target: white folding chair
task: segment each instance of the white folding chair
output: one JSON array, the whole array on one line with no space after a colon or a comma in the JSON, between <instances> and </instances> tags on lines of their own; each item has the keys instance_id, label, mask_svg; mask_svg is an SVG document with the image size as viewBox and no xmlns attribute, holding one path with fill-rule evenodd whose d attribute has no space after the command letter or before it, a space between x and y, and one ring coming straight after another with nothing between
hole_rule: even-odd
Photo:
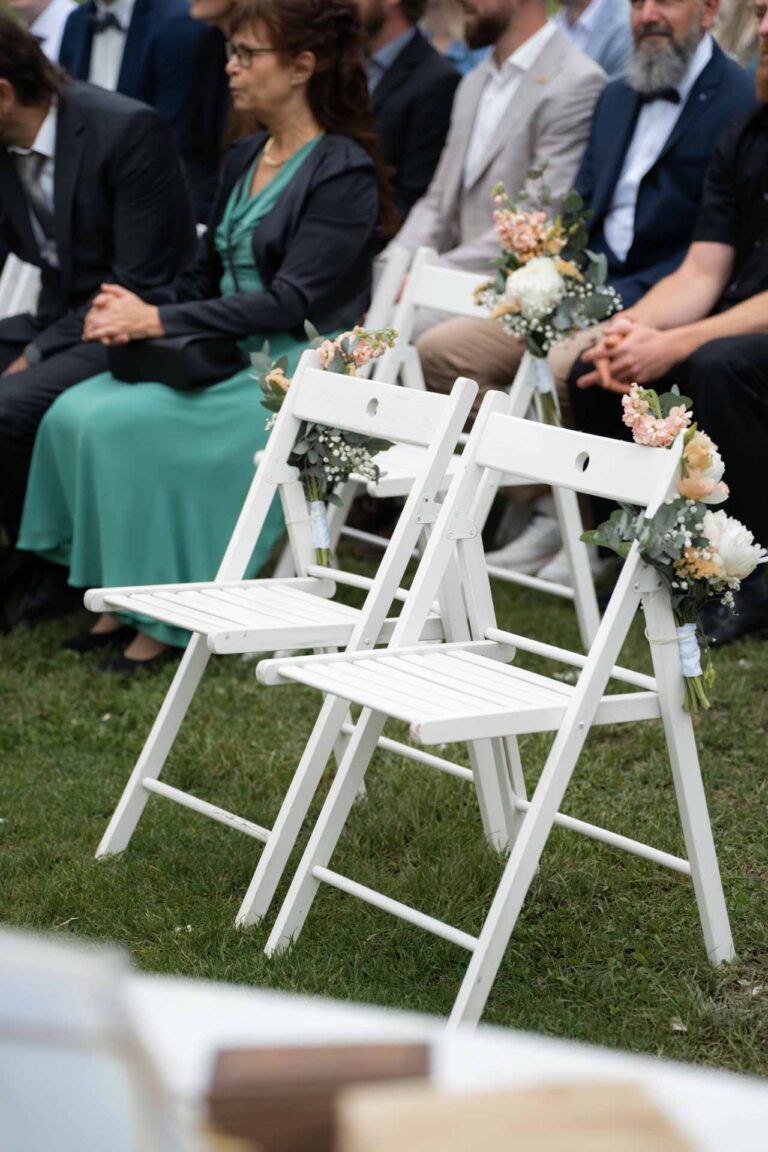
<instances>
[{"instance_id":1,"label":"white folding chair","mask_svg":"<svg viewBox=\"0 0 768 1152\"><path fill-rule=\"evenodd\" d=\"M527 422L502 414L498 396L487 396L413 582L406 604L386 651L263 662L257 672L262 683L302 682L363 709L267 944L267 953L280 951L297 938L321 882L355 896L465 948L473 955L449 1021L453 1025L478 1022L552 826L556 823L692 877L708 956L715 965L733 956L733 946L690 717L683 711L684 683L674 638L674 620L667 591L633 545L589 654L585 656L500 630L497 626L474 515L485 485L514 459L516 468L531 480L647 507L649 515L674 492L682 441L667 452ZM479 937L474 937L330 870L331 857L386 721L391 716L409 724L412 739L423 744L486 740L497 749L500 773L510 763L513 814L511 854ZM663 725L688 856L687 860L559 813L562 800L592 725L660 719ZM451 561L459 564L472 634L470 643L418 646L414 644L440 579ZM616 666L625 636L642 601L656 679ZM556 733L532 800L528 801L515 738L531 732ZM582 669L575 686L511 665L517 649ZM640 690L606 696L610 678ZM324 737L321 721L309 739L319 745Z\"/></svg>"},{"instance_id":2,"label":"white folding chair","mask_svg":"<svg viewBox=\"0 0 768 1152\"><path fill-rule=\"evenodd\" d=\"M488 319L487 310L475 303L475 289L487 281L489 277L444 267L434 249L422 248L415 254L404 292L393 313L391 323L398 333L397 344L374 363L373 378L424 390L425 384L418 353L411 340L420 310L426 308L451 315ZM598 629L600 616L587 549L581 541L583 528L577 498L573 492L555 489L553 493L556 513L571 574L571 586L495 566L488 569L494 578L573 601L584 648L588 649ZM406 445L399 445L381 456L382 477L380 481L366 483L367 492L374 497L401 497L407 494L417 464L418 450ZM540 376L541 364L526 352L514 379L510 378L511 414L524 417L531 407L541 416ZM342 505L330 512L330 533L333 546L342 535L379 547L386 547L386 540L360 529L346 528L345 520L358 486L350 483L342 494ZM526 482L515 473L515 461L510 459L503 483L506 487ZM460 458L456 456L446 473L446 482L451 478Z\"/></svg>"},{"instance_id":3,"label":"white folding chair","mask_svg":"<svg viewBox=\"0 0 768 1152\"><path fill-rule=\"evenodd\" d=\"M125 850L151 793L161 796L267 843L269 860L282 872L284 836L275 843L269 830L160 781L159 776L211 655L283 649L333 649L347 645L369 649L389 635L395 621L384 619L393 601L407 598L399 584L421 532L435 517L435 502L446 467L477 390L473 382L460 379L449 397L412 392L395 386L320 371L315 353L304 353L266 448L214 582L89 590L85 596L86 607L97 612L129 611L190 630L192 637L152 729L98 849L98 858ZM307 505L297 470L287 463L302 421L311 421L424 447L423 464L375 580L316 565ZM281 498L297 577L244 580L243 576L275 494ZM369 591L364 612L332 600L337 583ZM447 583L445 614L466 625L455 579ZM444 635L441 617L432 612L424 630L432 638ZM327 754L344 746L346 732L336 733ZM305 815L294 805L290 817L300 825Z\"/></svg>"},{"instance_id":4,"label":"white folding chair","mask_svg":"<svg viewBox=\"0 0 768 1152\"><path fill-rule=\"evenodd\" d=\"M7 257L0 276L0 319L29 312L35 313L40 289L40 268L23 262L11 252Z\"/></svg>"}]
</instances>

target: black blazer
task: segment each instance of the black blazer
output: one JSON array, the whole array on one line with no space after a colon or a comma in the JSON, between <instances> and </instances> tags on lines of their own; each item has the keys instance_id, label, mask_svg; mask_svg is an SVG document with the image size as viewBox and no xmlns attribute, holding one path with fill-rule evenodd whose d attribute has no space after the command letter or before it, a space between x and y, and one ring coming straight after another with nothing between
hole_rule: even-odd
<instances>
[{"instance_id":1,"label":"black blazer","mask_svg":"<svg viewBox=\"0 0 768 1152\"><path fill-rule=\"evenodd\" d=\"M183 152L193 143L189 137L191 106L199 96L200 81L199 58L201 43L207 36L207 26L191 19L187 0L136 0L126 39L116 91L148 104L157 110L170 128L177 148ZM91 19L96 11L94 0L87 0L69 15L65 26L58 60L73 79L88 81L93 37Z\"/></svg>"},{"instance_id":2,"label":"black blazer","mask_svg":"<svg viewBox=\"0 0 768 1152\"><path fill-rule=\"evenodd\" d=\"M654 284L679 266L688 248L701 201L704 176L719 137L730 122L745 115L755 104L754 80L726 55L714 44L712 58L693 87L682 112L659 157L640 183L636 207L633 243L623 262L608 247L602 228L640 112L639 95L622 79L606 85L596 105L589 139L575 184L594 214L589 223L589 246L608 255L609 281L620 291L625 308L631 306Z\"/></svg>"},{"instance_id":3,"label":"black blazer","mask_svg":"<svg viewBox=\"0 0 768 1152\"><path fill-rule=\"evenodd\" d=\"M458 72L429 44L418 29L376 86L371 97L374 125L385 162L395 170L393 179L396 206L403 220L415 203L425 192L433 176L447 136L455 90L461 78Z\"/></svg>"},{"instance_id":4,"label":"black blazer","mask_svg":"<svg viewBox=\"0 0 768 1152\"><path fill-rule=\"evenodd\" d=\"M379 213L378 187L374 168L368 153L344 135L326 135L304 161L276 205L253 231L252 254L265 286L263 291L220 296L219 284L224 268L215 247L215 234L231 192L248 170L267 137L264 132L241 140L233 147L225 164L206 236L200 242L197 260L176 284L176 302L160 307L160 318L167 335L215 332L242 339L261 333L289 332L303 338L303 320L308 319L323 333L356 324L369 304L371 265Z\"/></svg>"},{"instance_id":5,"label":"black blazer","mask_svg":"<svg viewBox=\"0 0 768 1152\"><path fill-rule=\"evenodd\" d=\"M87 84L68 83L59 102L56 143L54 201L55 232L60 268L56 270L44 265L33 232L27 202L13 162L6 149L0 147L0 240L21 259L42 268L42 288L36 317L42 331L34 342L45 356L80 341L84 316L91 299L104 281L118 282L146 299L161 299L194 251L194 227L183 174L166 127L154 109Z\"/></svg>"}]
</instances>

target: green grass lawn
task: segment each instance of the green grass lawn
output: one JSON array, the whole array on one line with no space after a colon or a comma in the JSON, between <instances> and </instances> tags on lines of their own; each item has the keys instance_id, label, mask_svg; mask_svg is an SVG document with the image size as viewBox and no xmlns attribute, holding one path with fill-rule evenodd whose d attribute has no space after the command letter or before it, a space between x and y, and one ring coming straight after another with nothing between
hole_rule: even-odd
<instances>
[{"instance_id":1,"label":"green grass lawn","mask_svg":"<svg viewBox=\"0 0 768 1152\"><path fill-rule=\"evenodd\" d=\"M239 933L232 922L261 850L258 843L153 797L125 856L97 863L92 855L171 678L171 669L132 680L97 673L98 655L81 658L57 650L60 640L86 621L74 618L0 638L0 898L5 922L123 943L141 969L321 994L443 1014L451 1008L466 964L466 953L330 889L322 889L295 950L270 962L262 953L268 925ZM768 891L766 750L768 643L743 643L719 654L715 707L695 722L739 960L716 972L705 957L689 880L561 830L553 834L483 1017L489 1022L751 1072L768 1073ZM472 787L460 781L381 755L369 777L369 799L357 805L334 859L334 868L470 931L477 931L498 879L501 861L485 848ZM164 779L267 826L271 823L316 715L320 698L302 688L264 689L255 683L253 664L222 657L212 664L169 763ZM659 725L634 728L603 728L589 740L563 809L677 853L684 852ZM560 601L504 587L497 594L500 624L569 646L578 644L572 610ZM527 737L521 748L533 782L543 760L548 740ZM639 620L623 660L649 667Z\"/></svg>"}]
</instances>

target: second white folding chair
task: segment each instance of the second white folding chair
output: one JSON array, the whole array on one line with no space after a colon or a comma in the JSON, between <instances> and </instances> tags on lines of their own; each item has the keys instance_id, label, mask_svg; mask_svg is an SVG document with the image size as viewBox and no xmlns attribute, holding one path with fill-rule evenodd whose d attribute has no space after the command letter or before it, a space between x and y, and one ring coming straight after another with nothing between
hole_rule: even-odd
<instances>
[{"instance_id":1,"label":"second white folding chair","mask_svg":"<svg viewBox=\"0 0 768 1152\"><path fill-rule=\"evenodd\" d=\"M212 653L224 654L283 649L333 649L347 645L368 649L387 638L395 621L385 619L393 602L407 597L399 585L421 532L435 517L435 501L444 472L477 390L473 382L460 379L449 397L422 394L368 380L357 380L318 369L315 353L304 354L267 445L215 580L207 583L90 590L85 596L86 607L98 612L132 612L187 629L193 634L164 702L96 854L101 857L126 849L150 795L159 795L268 844L265 852L281 873L291 847L285 836L273 837L270 830L162 782L158 779ZM425 449L422 468L374 580L316 565L308 509L297 471L287 463L303 421L321 423L367 435L415 444ZM248 580L242 578L274 496L281 498L298 577ZM331 599L338 583L369 590L364 612ZM436 638L444 635L442 618L430 612L424 635ZM445 606L448 618L464 619L457 591ZM345 733L336 731L327 754L344 746ZM305 815L294 804L290 817L300 824Z\"/></svg>"},{"instance_id":2,"label":"second white folding chair","mask_svg":"<svg viewBox=\"0 0 768 1152\"><path fill-rule=\"evenodd\" d=\"M552 827L558 824L692 878L707 954L715 965L733 957L733 946L690 716L683 711L684 690L669 594L655 573L644 565L635 544L629 554L588 657L498 629L474 515L485 485L514 461L521 474L536 481L655 509L674 492L682 444L667 452L522 421L497 410L503 397L488 395L438 519L388 648L381 652L265 661L257 671L263 684L304 683L363 709L267 944L267 953L279 952L297 939L321 883L331 886L465 948L472 957L449 1021L454 1026L479 1020ZM511 853L480 935L475 937L332 870L329 863L388 717L409 723L412 739L427 746L465 740L490 743L496 749L500 775L509 766ZM650 720L662 720L688 858L682 858L560 813L562 800L592 726ZM471 643L415 646L429 605L450 563L458 561L472 635ZM555 736L532 799L528 801L515 741L520 734L551 731ZM656 679L616 666L627 633L641 601ZM512 665L517 649L582 669L575 685ZM605 695L611 677L637 690ZM317 747L327 738L322 716L309 742Z\"/></svg>"}]
</instances>

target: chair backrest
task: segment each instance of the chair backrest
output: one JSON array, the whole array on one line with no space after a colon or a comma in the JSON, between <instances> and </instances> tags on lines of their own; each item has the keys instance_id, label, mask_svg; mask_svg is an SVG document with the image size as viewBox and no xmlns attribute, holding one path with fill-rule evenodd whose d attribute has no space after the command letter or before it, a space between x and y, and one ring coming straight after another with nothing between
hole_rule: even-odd
<instances>
[{"instance_id":1,"label":"chair backrest","mask_svg":"<svg viewBox=\"0 0 768 1152\"><path fill-rule=\"evenodd\" d=\"M488 502L488 491L495 488L501 474L510 468L534 482L564 487L570 490L630 502L653 511L674 492L682 448L682 439L670 450L653 450L633 444L538 424L507 414L510 399L501 393L488 393L462 454L462 465L453 480L411 586L410 594L392 638L392 644L414 644L447 568L457 554L461 578L468 597L468 613L473 634L481 639L495 624L491 592L477 523ZM633 545L590 653L590 661L600 648L600 639L606 628L614 626L613 600L627 600L631 586L635 594L634 603L621 617L628 624L641 594L635 578L642 561Z\"/></svg>"},{"instance_id":2,"label":"chair backrest","mask_svg":"<svg viewBox=\"0 0 768 1152\"><path fill-rule=\"evenodd\" d=\"M394 246L388 250L386 259L377 260L374 265L374 288L369 309L364 323L368 329L378 330L394 326L394 317L398 292L409 267L411 255L407 249Z\"/></svg>"},{"instance_id":3,"label":"chair backrest","mask_svg":"<svg viewBox=\"0 0 768 1152\"><path fill-rule=\"evenodd\" d=\"M218 580L241 579L274 496L280 494L297 574L303 576L314 563L309 511L297 470L288 463L303 421L426 449L404 511L415 520L417 505L431 505L436 495L478 387L469 380L458 380L449 396L403 389L395 385L337 374L320 369L316 352L306 352L302 357L257 468L256 473L217 576ZM413 528L415 546L422 524ZM403 572L410 556L410 551L401 562Z\"/></svg>"},{"instance_id":4,"label":"chair backrest","mask_svg":"<svg viewBox=\"0 0 768 1152\"><path fill-rule=\"evenodd\" d=\"M40 270L35 266L22 262L12 253L7 256L0 278L0 319L26 312L35 312L40 288Z\"/></svg>"},{"instance_id":5,"label":"chair backrest","mask_svg":"<svg viewBox=\"0 0 768 1152\"><path fill-rule=\"evenodd\" d=\"M372 375L376 379L394 382L408 357L418 310L428 308L452 315L468 316L487 319L487 310L475 303L474 294L476 288L487 281L489 277L448 268L440 264L437 252L428 248L420 248L415 254L403 293L394 310L392 324L398 334L397 344L376 363ZM412 384L407 378L403 383Z\"/></svg>"}]
</instances>

